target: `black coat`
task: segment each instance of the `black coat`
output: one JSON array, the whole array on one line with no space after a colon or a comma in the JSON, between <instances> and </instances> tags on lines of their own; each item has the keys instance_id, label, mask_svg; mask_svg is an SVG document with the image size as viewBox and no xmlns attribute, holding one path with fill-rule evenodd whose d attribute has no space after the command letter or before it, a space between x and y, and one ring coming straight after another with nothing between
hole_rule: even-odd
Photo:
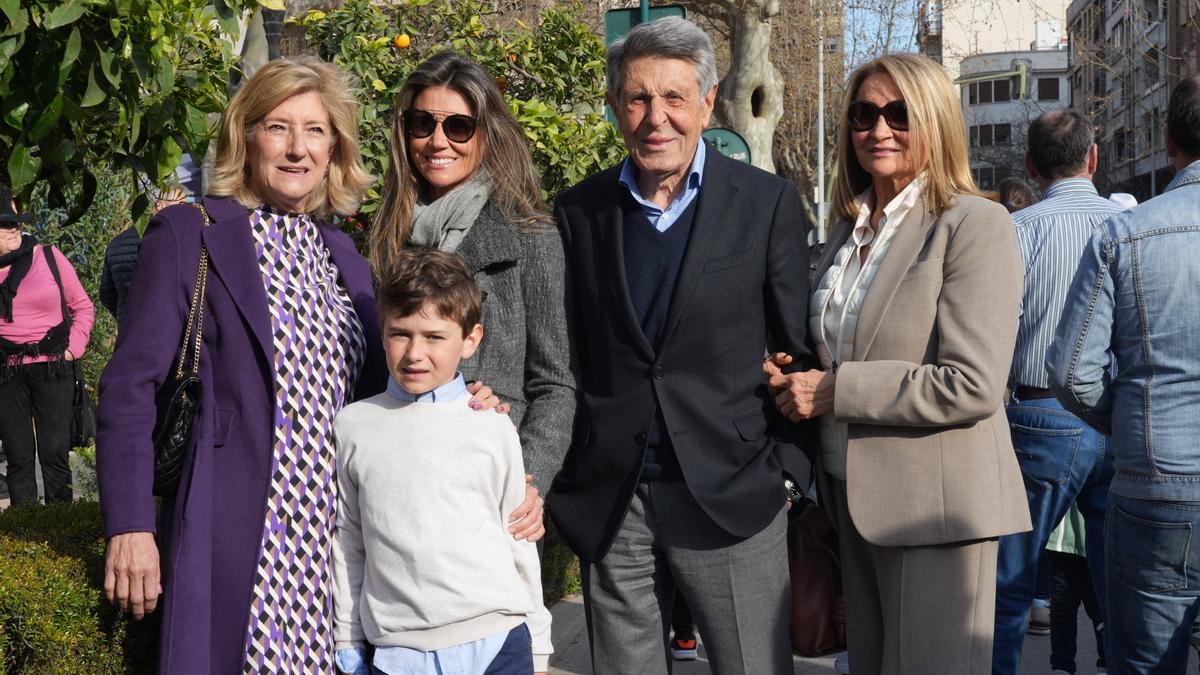
<instances>
[{"instance_id":1,"label":"black coat","mask_svg":"<svg viewBox=\"0 0 1200 675\"><path fill-rule=\"evenodd\" d=\"M580 399L571 446L562 469L552 485L547 506L559 530L579 556L591 562L603 557L624 517L642 467L647 431L658 400L689 490L710 518L730 534L746 538L766 527L784 504L783 472L805 480L810 465L797 445L781 440L785 427L766 391L760 365L766 349L789 352L805 363L812 353L806 342L808 291L807 225L796 189L783 179L708 151L691 237L682 263L658 354L643 335L630 300L623 257L622 200L627 199L627 189L619 184L620 165L593 176L561 194L556 207L566 242L570 294L568 317L580 371Z\"/></svg>"}]
</instances>

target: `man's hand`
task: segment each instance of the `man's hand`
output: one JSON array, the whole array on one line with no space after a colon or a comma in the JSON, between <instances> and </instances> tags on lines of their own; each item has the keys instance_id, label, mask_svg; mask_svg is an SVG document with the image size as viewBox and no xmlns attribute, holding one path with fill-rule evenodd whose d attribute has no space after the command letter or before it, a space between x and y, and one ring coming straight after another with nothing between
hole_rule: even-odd
<instances>
[{"instance_id":1,"label":"man's hand","mask_svg":"<svg viewBox=\"0 0 1200 675\"><path fill-rule=\"evenodd\" d=\"M509 517L509 531L517 541L524 539L534 543L539 540L545 535L545 529L543 521L544 507L544 499L540 497L537 488L532 485L533 475L526 474L526 491L525 498Z\"/></svg>"},{"instance_id":2,"label":"man's hand","mask_svg":"<svg viewBox=\"0 0 1200 675\"><path fill-rule=\"evenodd\" d=\"M154 535L148 532L132 532L114 536L109 541L107 551L104 587L106 598L124 612L131 612L137 620L154 611L162 591L160 580L159 554Z\"/></svg>"},{"instance_id":3,"label":"man's hand","mask_svg":"<svg viewBox=\"0 0 1200 675\"><path fill-rule=\"evenodd\" d=\"M790 355L780 352L764 358L762 369L770 391L775 397L776 407L785 418L793 422L814 418L832 411L834 400L836 374L829 372L813 370L796 373L784 374L780 368L794 361Z\"/></svg>"},{"instance_id":4,"label":"man's hand","mask_svg":"<svg viewBox=\"0 0 1200 675\"><path fill-rule=\"evenodd\" d=\"M485 410L494 408L497 413L507 414L511 407L507 404L501 403L499 398L494 394L493 390L481 381L474 381L467 385L468 392L472 394L472 398L468 405L475 410Z\"/></svg>"}]
</instances>

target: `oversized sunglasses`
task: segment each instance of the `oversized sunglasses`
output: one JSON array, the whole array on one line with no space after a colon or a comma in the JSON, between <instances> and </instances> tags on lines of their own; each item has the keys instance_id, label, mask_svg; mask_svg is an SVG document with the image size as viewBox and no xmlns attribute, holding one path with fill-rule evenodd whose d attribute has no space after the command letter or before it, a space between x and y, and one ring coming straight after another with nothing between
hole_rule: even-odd
<instances>
[{"instance_id":1,"label":"oversized sunglasses","mask_svg":"<svg viewBox=\"0 0 1200 675\"><path fill-rule=\"evenodd\" d=\"M402 118L405 130L412 138L426 138L432 135L440 123L446 139L456 143L464 143L470 140L476 131L477 121L474 117L463 114L436 114L432 112L420 109L411 109L404 112Z\"/></svg>"},{"instance_id":2,"label":"oversized sunglasses","mask_svg":"<svg viewBox=\"0 0 1200 675\"><path fill-rule=\"evenodd\" d=\"M893 100L881 107L868 101L858 100L851 103L847 112L847 121L851 130L857 132L871 131L876 125L881 114L889 128L896 131L909 131L907 108L905 100Z\"/></svg>"}]
</instances>

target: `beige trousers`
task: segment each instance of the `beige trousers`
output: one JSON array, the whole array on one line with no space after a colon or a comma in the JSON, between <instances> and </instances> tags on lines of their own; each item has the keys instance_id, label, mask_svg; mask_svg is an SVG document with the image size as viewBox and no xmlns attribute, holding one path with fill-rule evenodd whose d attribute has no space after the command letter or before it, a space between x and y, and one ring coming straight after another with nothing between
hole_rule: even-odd
<instances>
[{"instance_id":1,"label":"beige trousers","mask_svg":"<svg viewBox=\"0 0 1200 675\"><path fill-rule=\"evenodd\" d=\"M991 671L998 540L990 539L941 545L905 547L879 547L864 540L849 517L845 482L830 479L833 503L828 510L839 535L846 607L847 637L850 666L853 675L916 675L985 674Z\"/></svg>"}]
</instances>

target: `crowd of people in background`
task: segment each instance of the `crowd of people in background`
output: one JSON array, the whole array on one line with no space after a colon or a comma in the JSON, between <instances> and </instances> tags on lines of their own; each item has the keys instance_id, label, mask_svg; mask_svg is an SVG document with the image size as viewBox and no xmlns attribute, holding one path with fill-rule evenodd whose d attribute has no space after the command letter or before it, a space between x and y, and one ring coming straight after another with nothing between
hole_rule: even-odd
<instances>
[{"instance_id":1,"label":"crowd of people in background","mask_svg":"<svg viewBox=\"0 0 1200 675\"><path fill-rule=\"evenodd\" d=\"M1099 153L1088 117L1070 109L1042 113L1027 129L1026 180L1011 177L987 194L972 181L959 92L942 66L919 54L886 54L854 69L840 114L831 227L810 271L809 226L794 184L722 155L702 140L716 102L716 57L706 32L679 17L640 24L607 49L607 100L629 155L561 193L547 209L524 134L495 81L478 63L447 49L411 72L397 95L387 171L364 253L332 223L359 210L371 181L360 157L354 84L340 68L309 57L271 61L241 85L221 117L211 182L162 188L144 235L129 227L108 245L99 300L120 322L114 353L100 380L96 462L107 547L105 595L133 617L161 614L160 673L254 672L544 674L553 649L538 569L546 514L579 559L593 670L598 673L670 673L673 659L696 659L699 637L714 673L791 673L788 512L810 493L837 529L848 648L838 667L856 673L1017 673L1025 634L1050 632L1052 671L1075 674L1078 606L1093 621L1099 669L1112 673L1182 673L1186 666L1200 580L1200 456L1194 448L1200 402L1200 76L1185 77L1171 93L1165 138L1175 175L1164 193L1140 205L1128 194L1099 195L1092 181ZM13 505L38 502L34 465L39 463L46 503L72 500L68 417L94 317L92 305L67 257L23 230L31 217L0 197L0 433ZM154 497L155 443L163 395L191 338L199 341L200 408L177 493Z\"/></svg>"}]
</instances>

